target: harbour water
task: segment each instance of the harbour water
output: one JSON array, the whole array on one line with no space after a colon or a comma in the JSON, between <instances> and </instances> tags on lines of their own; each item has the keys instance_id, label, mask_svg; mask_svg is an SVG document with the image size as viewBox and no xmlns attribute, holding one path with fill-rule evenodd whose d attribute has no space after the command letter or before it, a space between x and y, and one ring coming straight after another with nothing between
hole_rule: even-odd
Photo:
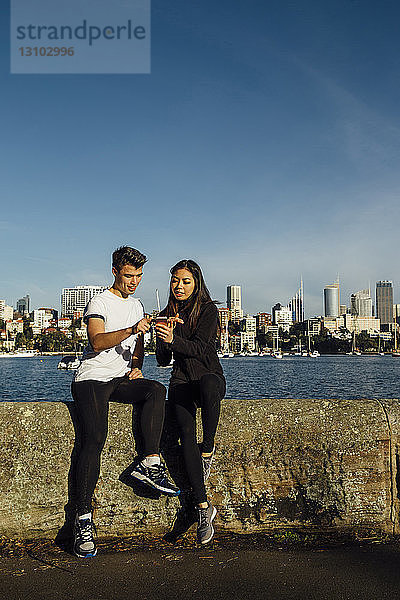
<instances>
[{"instance_id":1,"label":"harbour water","mask_svg":"<svg viewBox=\"0 0 400 600\"><path fill-rule=\"evenodd\" d=\"M227 381L227 399L240 398L245 399L256 398L310 398L333 399L370 398L400 398L400 357L374 355L370 356L324 355L317 358L286 356L281 360L268 357L237 357L221 360ZM0 358L0 401L71 401L70 384L74 372L57 370L59 356L29 358ZM144 376L168 385L171 369L158 367L154 356L147 356L143 370Z\"/></svg>"}]
</instances>

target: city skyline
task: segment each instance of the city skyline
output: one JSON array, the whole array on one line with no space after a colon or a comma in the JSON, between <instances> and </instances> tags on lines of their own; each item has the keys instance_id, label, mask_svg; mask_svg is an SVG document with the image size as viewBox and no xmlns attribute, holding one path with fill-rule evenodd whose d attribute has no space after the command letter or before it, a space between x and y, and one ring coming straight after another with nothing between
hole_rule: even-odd
<instances>
[{"instance_id":1,"label":"city skyline","mask_svg":"<svg viewBox=\"0 0 400 600\"><path fill-rule=\"evenodd\" d=\"M261 312L267 312L272 314L274 306L278 303L285 307L290 307L293 313L299 314L299 308L296 309L294 302L301 290L300 312L305 319L317 316L339 316L341 306L346 306L347 311L351 314L354 309L354 298L369 291L372 308L377 315L377 303L376 292L379 284L391 283L392 304L396 306L396 289L392 280L381 280L375 281L374 292L371 288L351 291L346 299L346 304L341 303L343 298L341 283L327 284L321 288L321 310L312 314L307 309L306 294L304 294L304 283L301 277L300 289L293 296L286 299L276 299L268 306L258 304L254 310L249 310L243 300L243 286L237 283L224 286L225 292L225 300L220 300L211 294L214 299L218 301L220 305L235 308L241 310L243 314L255 314ZM60 293L58 304L47 303L39 306L32 302L32 296L27 293L31 307L31 311L40 308L54 308L62 314L66 314L62 307L67 300L63 300L65 292L75 297L75 291L80 295L80 309L85 296L94 294L88 290L97 289L101 291L108 286L81 284L75 286L63 287ZM336 287L339 293L335 301L337 305L337 314L335 315L326 310L326 291ZM134 295L141 300L149 314L158 307L155 297L155 289L153 303L147 306L140 292L142 283ZM9 303L4 297L0 299L7 305L12 306L15 310L20 299L13 303ZM235 294L233 303L230 303L229 298L231 293ZM162 301L163 295L160 293L161 307L165 307ZM168 295L168 290L165 290L165 299ZM363 314L360 316L368 316Z\"/></svg>"},{"instance_id":2,"label":"city skyline","mask_svg":"<svg viewBox=\"0 0 400 600\"><path fill-rule=\"evenodd\" d=\"M382 6L374 0L338 0L334 4L311 0L300 5L286 1L264 3L254 0L234 5L229 1L192 3L177 0L172 7L159 0L152 0L152 71L150 75L10 75L8 3L3 9L0 25L0 122L2 134L0 143L2 214L0 220L2 297L13 303L28 291L35 306L57 305L62 286L111 284L110 254L117 247L128 243L148 255L143 283L138 291L145 305L152 309L156 286L165 303L170 267L184 257L198 261L214 298L224 302L226 283L238 281L244 290L243 305L251 313L288 301L298 287L299 274L303 275L306 316L323 312L320 289L340 273L342 298L367 287L369 281L400 280L395 253L398 238L400 174L398 168L400 134L398 61L400 4L390 0Z\"/></svg>"}]
</instances>

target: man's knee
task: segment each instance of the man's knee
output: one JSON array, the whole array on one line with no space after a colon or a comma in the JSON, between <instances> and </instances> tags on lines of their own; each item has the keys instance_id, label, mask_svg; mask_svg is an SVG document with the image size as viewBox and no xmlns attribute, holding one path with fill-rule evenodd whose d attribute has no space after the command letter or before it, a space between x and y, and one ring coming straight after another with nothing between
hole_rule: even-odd
<instances>
[{"instance_id":1,"label":"man's knee","mask_svg":"<svg viewBox=\"0 0 400 600\"><path fill-rule=\"evenodd\" d=\"M153 380L148 380L148 389L147 394L158 400L164 402L166 397L166 388L164 385L157 381Z\"/></svg>"}]
</instances>

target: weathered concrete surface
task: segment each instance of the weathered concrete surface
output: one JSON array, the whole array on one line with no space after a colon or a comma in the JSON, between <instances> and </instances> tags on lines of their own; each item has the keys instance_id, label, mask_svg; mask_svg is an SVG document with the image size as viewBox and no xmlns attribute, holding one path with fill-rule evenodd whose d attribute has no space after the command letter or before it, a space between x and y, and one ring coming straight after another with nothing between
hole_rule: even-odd
<instances>
[{"instance_id":1,"label":"weathered concrete surface","mask_svg":"<svg viewBox=\"0 0 400 600\"><path fill-rule=\"evenodd\" d=\"M282 527L328 530L335 528L369 528L390 533L399 533L398 469L400 461L400 405L399 401L371 400L266 400L224 401L218 434L215 467L209 482L210 495L218 510L217 528L238 532L265 531ZM67 405L51 403L0 403L0 464L0 535L21 538L50 537L55 535L64 522L64 508L68 500L68 474L74 442L74 431ZM131 487L119 479L135 457L130 406L110 404L109 435L102 457L102 473L96 492L96 518L100 535L128 535L166 531L179 505L177 500L165 497L145 497L140 489ZM185 484L179 471L180 458L173 432L165 438L167 462L179 485ZM73 504L71 489L69 505Z\"/></svg>"}]
</instances>

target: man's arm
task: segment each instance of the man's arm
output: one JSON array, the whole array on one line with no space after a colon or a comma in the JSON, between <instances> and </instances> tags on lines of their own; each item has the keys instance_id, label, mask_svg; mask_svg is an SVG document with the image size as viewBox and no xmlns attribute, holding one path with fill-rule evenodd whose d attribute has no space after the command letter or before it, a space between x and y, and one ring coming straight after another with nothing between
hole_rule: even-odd
<instances>
[{"instance_id":1,"label":"man's arm","mask_svg":"<svg viewBox=\"0 0 400 600\"><path fill-rule=\"evenodd\" d=\"M132 369L137 368L141 370L143 365L144 357L144 337L143 335L139 335L136 341L135 349L132 356Z\"/></svg>"},{"instance_id":2,"label":"man's arm","mask_svg":"<svg viewBox=\"0 0 400 600\"><path fill-rule=\"evenodd\" d=\"M111 332L105 332L105 327L103 319L95 317L89 317L87 330L89 342L95 352L100 352L104 350L109 349L118 345L134 333L145 333L150 327L148 318L141 319L136 325L133 332L131 327L126 328Z\"/></svg>"}]
</instances>

